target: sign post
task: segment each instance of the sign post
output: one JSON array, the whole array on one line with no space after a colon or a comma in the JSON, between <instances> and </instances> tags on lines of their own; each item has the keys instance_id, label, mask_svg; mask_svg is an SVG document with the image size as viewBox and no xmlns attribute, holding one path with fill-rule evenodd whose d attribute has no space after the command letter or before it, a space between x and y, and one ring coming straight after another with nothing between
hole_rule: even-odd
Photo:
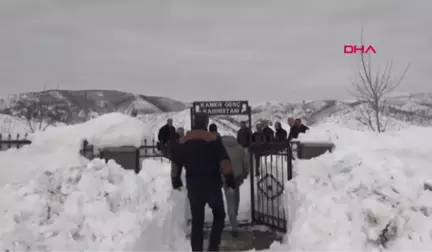
<instances>
[{"instance_id":1,"label":"sign post","mask_svg":"<svg viewBox=\"0 0 432 252\"><path fill-rule=\"evenodd\" d=\"M198 101L193 103L193 109L194 113L204 113L210 115L249 115L249 106L248 101Z\"/></svg>"}]
</instances>

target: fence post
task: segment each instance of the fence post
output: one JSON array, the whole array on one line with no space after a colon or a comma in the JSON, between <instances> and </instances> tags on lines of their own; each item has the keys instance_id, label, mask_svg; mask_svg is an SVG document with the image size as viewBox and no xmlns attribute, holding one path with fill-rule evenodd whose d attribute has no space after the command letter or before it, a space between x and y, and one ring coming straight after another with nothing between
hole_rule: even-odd
<instances>
[{"instance_id":1,"label":"fence post","mask_svg":"<svg viewBox=\"0 0 432 252\"><path fill-rule=\"evenodd\" d=\"M135 172L137 175L140 171L140 153L139 148L136 148L135 155L136 162L135 163Z\"/></svg>"},{"instance_id":2,"label":"fence post","mask_svg":"<svg viewBox=\"0 0 432 252\"><path fill-rule=\"evenodd\" d=\"M255 168L256 164L255 152L254 147L257 146L253 143L252 142L248 148L249 150L250 174L250 194L251 214L251 222L253 225L256 221L255 216Z\"/></svg>"},{"instance_id":3,"label":"fence post","mask_svg":"<svg viewBox=\"0 0 432 252\"><path fill-rule=\"evenodd\" d=\"M288 181L292 179L293 177L293 163L292 165L293 156L291 144L288 141L288 144L287 149L288 147L287 154L287 158L288 166L287 177Z\"/></svg>"},{"instance_id":4,"label":"fence post","mask_svg":"<svg viewBox=\"0 0 432 252\"><path fill-rule=\"evenodd\" d=\"M12 138L10 132L8 135L8 148L9 150L12 146L11 141Z\"/></svg>"}]
</instances>

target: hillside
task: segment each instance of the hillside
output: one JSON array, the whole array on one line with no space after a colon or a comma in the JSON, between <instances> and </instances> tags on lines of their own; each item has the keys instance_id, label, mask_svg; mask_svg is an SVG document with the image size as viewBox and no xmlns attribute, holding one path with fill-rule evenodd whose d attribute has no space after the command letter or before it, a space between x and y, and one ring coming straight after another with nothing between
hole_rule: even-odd
<instances>
[{"instance_id":1,"label":"hillside","mask_svg":"<svg viewBox=\"0 0 432 252\"><path fill-rule=\"evenodd\" d=\"M286 127L285 123L287 118L291 116L304 119L305 123L312 126L318 123L332 122L343 124L353 129L368 130L365 126L360 124L356 118L359 116L358 108L359 104L354 102L331 100L322 100L320 101L311 101L300 103L295 103L272 101L266 101L255 104L251 104L252 110L252 123L254 124L262 120L279 121ZM432 126L432 94L414 94L410 95L396 96L387 101L391 108L386 112L384 117L388 124L388 130L397 130L411 125L428 126ZM190 122L189 111L178 112L145 114L140 115L139 118L143 121L150 124L155 128L154 132L165 123L168 118L173 118L176 126L190 128ZM235 132L238 129L240 120L247 120L246 116L215 116L210 119L217 124L222 132L229 133Z\"/></svg>"},{"instance_id":2,"label":"hillside","mask_svg":"<svg viewBox=\"0 0 432 252\"><path fill-rule=\"evenodd\" d=\"M167 118L172 117L178 126L190 127L189 111L187 110L188 104L173 100L169 98L140 95L117 91L103 90L72 91L64 90L51 90L41 92L20 94L8 97L0 100L0 108L2 113L15 115L27 108L18 106L21 101L35 100L41 103L49 104L55 109L60 109L70 115L59 119L68 125L86 120L84 110L88 109L89 117L92 117L115 111L126 113L130 113L132 109L137 109L140 119L151 125L156 129L165 123ZM252 118L253 124L261 120L280 121L285 122L287 117L291 116L301 118L309 125L313 125L317 123L330 121L347 125L353 128L366 128L357 122L359 104L354 102L331 100L323 100L319 101L305 101L301 103L294 103L274 101L268 101L252 104ZM424 93L396 96L388 100L390 107L385 116L389 124L389 129L398 129L410 125L428 126L432 124L432 94ZM227 131L232 132L238 128L240 120L246 120L245 117L235 116L231 117L223 116L211 118L222 128ZM10 131L22 133L23 126L22 119L16 128L11 126L10 118L7 127ZM4 129L3 132L9 131Z\"/></svg>"},{"instance_id":3,"label":"hillside","mask_svg":"<svg viewBox=\"0 0 432 252\"><path fill-rule=\"evenodd\" d=\"M185 105L181 102L173 100L168 98L143 95L111 90L79 90L75 91L67 90L49 90L47 91L26 93L14 95L0 99L0 112L7 114L18 114L19 110L26 109L18 105L23 101L35 101L41 104L48 104L55 109L58 108L66 108L66 111L69 115L66 123L71 123L81 121L85 118L85 110L91 116L117 111L128 113L133 109L137 109L139 113L151 113L160 112L179 111L185 109Z\"/></svg>"}]
</instances>

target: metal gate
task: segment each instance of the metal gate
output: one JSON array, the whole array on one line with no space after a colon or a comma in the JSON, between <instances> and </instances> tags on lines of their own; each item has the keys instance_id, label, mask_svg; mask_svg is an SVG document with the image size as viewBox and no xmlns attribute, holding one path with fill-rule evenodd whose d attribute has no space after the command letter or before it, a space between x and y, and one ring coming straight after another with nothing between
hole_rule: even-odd
<instances>
[{"instance_id":1,"label":"metal gate","mask_svg":"<svg viewBox=\"0 0 432 252\"><path fill-rule=\"evenodd\" d=\"M255 224L268 226L282 232L287 232L287 216L285 208L286 204L284 196L285 184L287 181L292 179L292 153L290 143L288 141L284 142L256 143L250 147L252 169L251 170L251 212L252 222Z\"/></svg>"}]
</instances>

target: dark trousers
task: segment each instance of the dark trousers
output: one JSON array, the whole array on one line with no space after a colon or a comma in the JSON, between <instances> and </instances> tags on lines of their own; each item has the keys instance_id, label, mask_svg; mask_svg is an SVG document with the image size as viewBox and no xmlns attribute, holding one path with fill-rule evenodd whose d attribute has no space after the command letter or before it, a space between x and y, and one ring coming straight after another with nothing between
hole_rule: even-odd
<instances>
[{"instance_id":1,"label":"dark trousers","mask_svg":"<svg viewBox=\"0 0 432 252\"><path fill-rule=\"evenodd\" d=\"M170 160L171 160L172 149L174 144L175 143L169 142L167 142L167 143L163 145L161 143L160 151L161 149L162 155L162 156Z\"/></svg>"},{"instance_id":2,"label":"dark trousers","mask_svg":"<svg viewBox=\"0 0 432 252\"><path fill-rule=\"evenodd\" d=\"M193 188L188 188L188 195L190 206L192 219L191 242L192 251L203 251L203 247L204 235L203 231L205 219L205 206L207 203L212 210L213 216L213 221L210 235L208 251L219 251L219 246L221 241L221 237L225 222L225 212L222 192L221 187L216 186L213 188L198 188L194 190Z\"/></svg>"}]
</instances>

